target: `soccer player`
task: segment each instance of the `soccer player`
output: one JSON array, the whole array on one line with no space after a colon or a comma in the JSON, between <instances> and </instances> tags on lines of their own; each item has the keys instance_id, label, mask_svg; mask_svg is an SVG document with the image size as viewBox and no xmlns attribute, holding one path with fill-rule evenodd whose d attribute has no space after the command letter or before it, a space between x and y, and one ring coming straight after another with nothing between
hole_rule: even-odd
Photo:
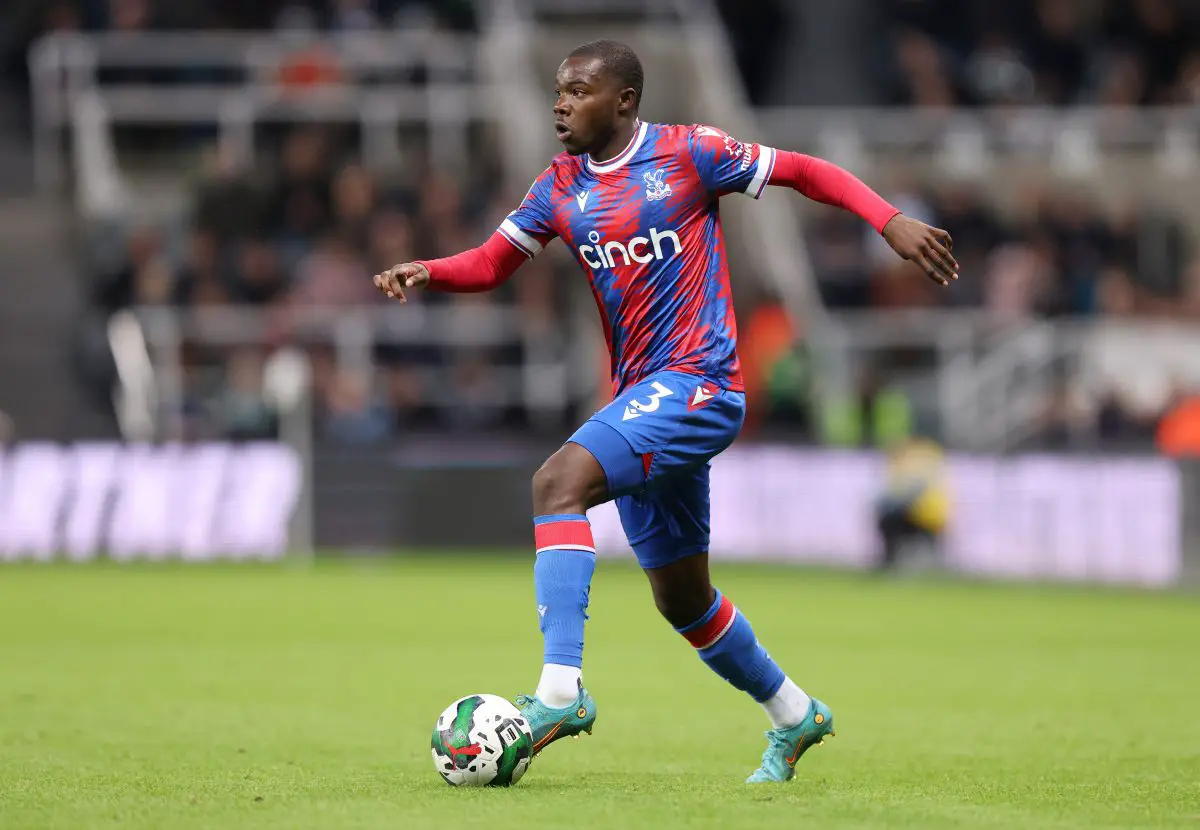
<instances>
[{"instance_id":1,"label":"soccer player","mask_svg":"<svg viewBox=\"0 0 1200 830\"><path fill-rule=\"evenodd\" d=\"M958 277L949 234L903 215L851 174L818 158L739 141L713 127L652 124L639 119L644 73L635 52L619 42L600 40L577 47L557 69L554 129L564 149L534 183L521 204L482 246L447 258L400 264L374 278L383 294L404 303L405 290L420 287L453 292L481 292L497 287L557 236L570 248L590 281L610 351L614 400L591 417L536 473L532 481L536 600L544 642L544 667L534 695L519 698L539 752L553 741L593 730L597 704L583 687L581 672L586 614L596 555L586 510L614 498L630 544L648 577L657 608L714 672L761 704L772 724L760 766L749 782L788 781L801 754L833 732L832 711L793 682L760 645L748 619L709 581L709 463L737 437L746 411L736 345L735 322L718 203L722 195L742 193L757 199L768 185L793 188L811 199L852 211L872 226L898 253L943 286Z\"/></svg>"}]
</instances>

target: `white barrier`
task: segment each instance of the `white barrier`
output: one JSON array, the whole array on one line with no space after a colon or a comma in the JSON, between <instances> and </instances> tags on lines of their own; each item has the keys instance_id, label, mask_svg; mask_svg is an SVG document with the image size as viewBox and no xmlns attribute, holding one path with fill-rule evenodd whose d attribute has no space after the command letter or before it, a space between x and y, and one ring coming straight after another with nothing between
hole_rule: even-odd
<instances>
[{"instance_id":1,"label":"white barrier","mask_svg":"<svg viewBox=\"0 0 1200 830\"><path fill-rule=\"evenodd\" d=\"M1009 459L952 455L948 465L954 503L945 549L948 566L962 572L992 577L1046 579L1165 586L1178 580L1182 567L1180 479L1176 465L1162 459L1105 459L1039 455ZM733 448L715 461L712 470L711 553L714 559L827 564L863 568L876 561L880 544L876 536L873 507L884 480L883 460L876 454L767 447ZM631 556L613 504L589 512L598 549L602 555Z\"/></svg>"},{"instance_id":2,"label":"white barrier","mask_svg":"<svg viewBox=\"0 0 1200 830\"><path fill-rule=\"evenodd\" d=\"M61 554L72 560L89 560L105 552L111 559L279 559L289 548L289 529L303 484L301 460L291 448L273 443L150 446L137 444L89 443L68 446L34 443L18 446L0 455L0 559L50 559Z\"/></svg>"}]
</instances>

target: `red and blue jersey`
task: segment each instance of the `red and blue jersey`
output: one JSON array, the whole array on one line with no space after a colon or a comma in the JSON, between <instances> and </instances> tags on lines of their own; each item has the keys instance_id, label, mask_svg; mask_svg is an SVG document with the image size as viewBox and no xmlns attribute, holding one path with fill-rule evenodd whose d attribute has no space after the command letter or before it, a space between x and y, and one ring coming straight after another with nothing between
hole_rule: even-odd
<instances>
[{"instance_id":1,"label":"red and blue jersey","mask_svg":"<svg viewBox=\"0 0 1200 830\"><path fill-rule=\"evenodd\" d=\"M701 375L730 390L743 390L736 345L736 328L727 260L718 207L719 196L741 192L758 199L768 182L777 156L772 148L742 143L712 127L639 123L630 144L622 153L605 163L561 153L536 180L521 205L500 225L500 234L531 258L557 236L569 247L588 276L610 350L614 394L659 371L669 369Z\"/></svg>"}]
</instances>

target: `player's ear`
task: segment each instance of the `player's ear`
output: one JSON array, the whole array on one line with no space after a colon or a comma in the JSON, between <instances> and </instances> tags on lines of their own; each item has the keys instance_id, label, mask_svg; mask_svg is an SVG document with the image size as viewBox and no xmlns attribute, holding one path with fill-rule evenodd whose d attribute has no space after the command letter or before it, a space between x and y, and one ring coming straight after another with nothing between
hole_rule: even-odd
<instances>
[{"instance_id":1,"label":"player's ear","mask_svg":"<svg viewBox=\"0 0 1200 830\"><path fill-rule=\"evenodd\" d=\"M635 112L638 106L638 97L635 89L631 87L620 90L618 101L618 113L625 114Z\"/></svg>"}]
</instances>

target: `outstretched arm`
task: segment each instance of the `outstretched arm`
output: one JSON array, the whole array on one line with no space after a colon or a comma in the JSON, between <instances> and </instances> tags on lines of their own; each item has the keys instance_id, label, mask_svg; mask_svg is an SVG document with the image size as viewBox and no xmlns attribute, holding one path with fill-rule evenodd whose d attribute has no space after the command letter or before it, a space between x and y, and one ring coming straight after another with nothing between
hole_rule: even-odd
<instances>
[{"instance_id":1,"label":"outstretched arm","mask_svg":"<svg viewBox=\"0 0 1200 830\"><path fill-rule=\"evenodd\" d=\"M825 160L799 153L777 150L775 162L769 181L771 185L789 187L816 201L853 212L881 233L892 218L899 214L898 210L851 173Z\"/></svg>"},{"instance_id":2,"label":"outstretched arm","mask_svg":"<svg viewBox=\"0 0 1200 830\"><path fill-rule=\"evenodd\" d=\"M778 150L768 184L789 187L816 201L853 212L874 227L901 257L919 265L931 279L943 285L958 278L958 266L951 253L952 241L949 233L906 216L851 173L827 161L803 154Z\"/></svg>"},{"instance_id":3,"label":"outstretched arm","mask_svg":"<svg viewBox=\"0 0 1200 830\"><path fill-rule=\"evenodd\" d=\"M484 292L493 289L504 283L526 259L535 257L556 234L554 210L550 199L557 171L553 163L536 179L518 208L509 215L487 241L480 246L450 257L399 264L374 277L375 286L387 296L406 303L404 289L427 286L434 290L462 293Z\"/></svg>"},{"instance_id":4,"label":"outstretched arm","mask_svg":"<svg viewBox=\"0 0 1200 830\"><path fill-rule=\"evenodd\" d=\"M789 187L814 200L854 212L876 229L901 257L919 265L930 278L943 285L957 278L958 266L951 254L952 242L949 233L905 216L851 173L829 162L802 154L774 149L763 145L742 143L719 129L703 125L694 125L688 129L688 151L702 182L717 196L740 191L758 200L767 184Z\"/></svg>"},{"instance_id":5,"label":"outstretched arm","mask_svg":"<svg viewBox=\"0 0 1200 830\"><path fill-rule=\"evenodd\" d=\"M375 284L386 296L406 302L403 288L427 287L432 290L460 293L472 293L492 290L505 282L528 257L497 230L483 245L450 257L400 264L374 277Z\"/></svg>"}]
</instances>

